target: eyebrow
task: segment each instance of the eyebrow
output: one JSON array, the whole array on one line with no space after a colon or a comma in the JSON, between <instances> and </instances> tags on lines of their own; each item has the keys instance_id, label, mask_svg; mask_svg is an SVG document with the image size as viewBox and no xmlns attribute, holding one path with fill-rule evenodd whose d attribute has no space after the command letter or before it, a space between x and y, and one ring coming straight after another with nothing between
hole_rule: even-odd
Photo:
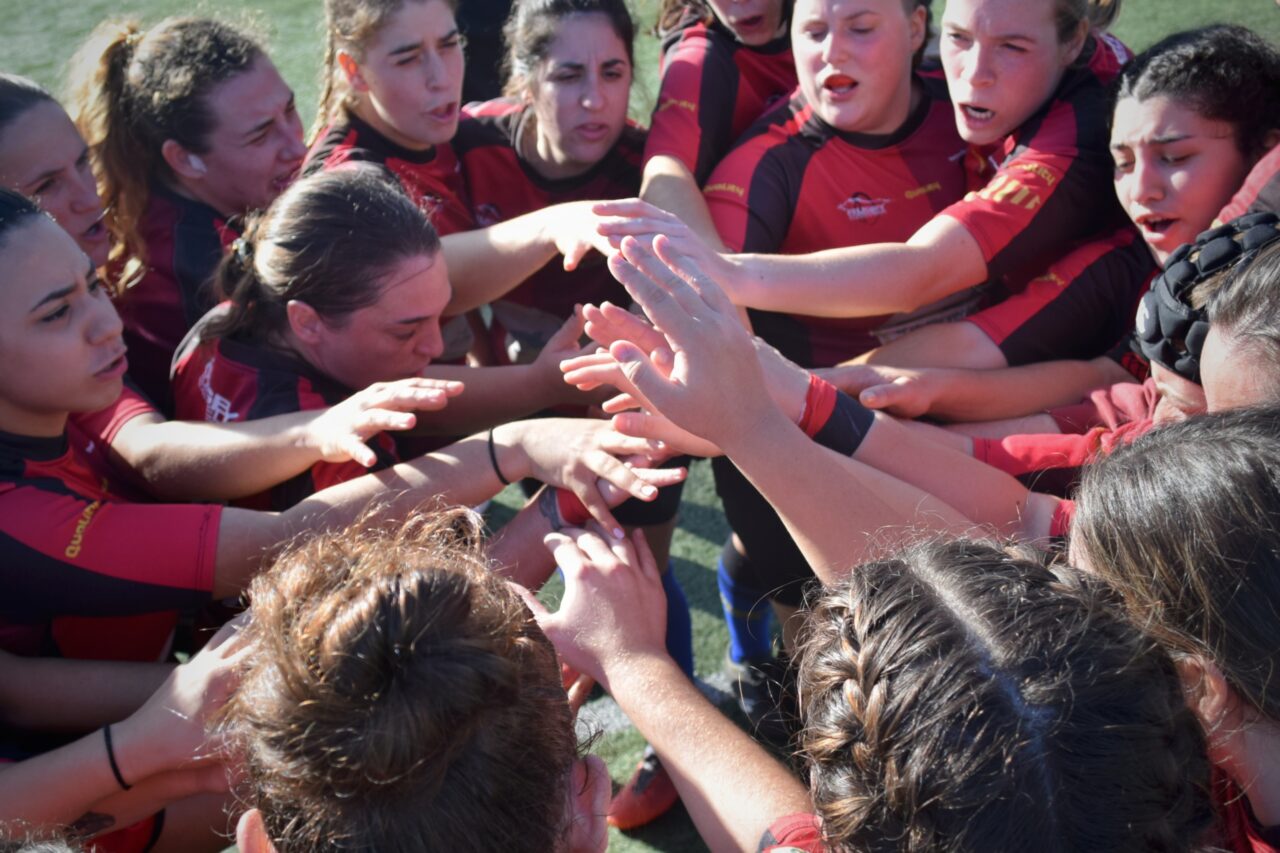
<instances>
[{"instance_id":1,"label":"eyebrow","mask_svg":"<svg viewBox=\"0 0 1280 853\"><path fill-rule=\"evenodd\" d=\"M275 120L275 116L273 115L264 119L242 133L242 138L250 138L260 133L272 125ZM286 105L286 109L296 103L296 96L292 91Z\"/></svg>"},{"instance_id":2,"label":"eyebrow","mask_svg":"<svg viewBox=\"0 0 1280 853\"><path fill-rule=\"evenodd\" d=\"M75 290L76 284L72 285L50 292L33 306L28 313L33 313L48 303L55 302L68 296Z\"/></svg>"},{"instance_id":3,"label":"eyebrow","mask_svg":"<svg viewBox=\"0 0 1280 853\"><path fill-rule=\"evenodd\" d=\"M388 56L394 56L407 53L421 49L423 43L419 42L413 42L393 49L389 51ZM444 41L458 36L460 31L456 27L436 40L437 42Z\"/></svg>"}]
</instances>

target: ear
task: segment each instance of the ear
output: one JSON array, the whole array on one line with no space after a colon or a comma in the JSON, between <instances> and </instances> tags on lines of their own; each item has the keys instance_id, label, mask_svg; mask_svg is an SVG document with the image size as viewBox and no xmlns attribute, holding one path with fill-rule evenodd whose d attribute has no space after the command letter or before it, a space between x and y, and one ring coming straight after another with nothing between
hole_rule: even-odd
<instances>
[{"instance_id":1,"label":"ear","mask_svg":"<svg viewBox=\"0 0 1280 853\"><path fill-rule=\"evenodd\" d=\"M367 92L369 88L361 73L359 64L353 55L345 50L339 50L336 55L337 62L352 90L361 93Z\"/></svg>"},{"instance_id":2,"label":"ear","mask_svg":"<svg viewBox=\"0 0 1280 853\"><path fill-rule=\"evenodd\" d=\"M299 300L290 300L286 305L286 314L291 330L300 340L309 345L315 346L321 343L324 321L311 305Z\"/></svg>"},{"instance_id":3,"label":"ear","mask_svg":"<svg viewBox=\"0 0 1280 853\"><path fill-rule=\"evenodd\" d=\"M165 162L174 174L189 181L198 181L204 179L207 175L207 170L199 157L175 140L168 139L162 144L161 155Z\"/></svg>"},{"instance_id":4,"label":"ear","mask_svg":"<svg viewBox=\"0 0 1280 853\"><path fill-rule=\"evenodd\" d=\"M568 801L569 819L568 847L569 853L600 853L608 847L608 837L606 817L612 792L612 785L605 763L597 756L591 755L574 762L569 783Z\"/></svg>"},{"instance_id":5,"label":"ear","mask_svg":"<svg viewBox=\"0 0 1280 853\"><path fill-rule=\"evenodd\" d=\"M912 12L909 18L910 37L913 54L919 51L924 44L927 34L927 9L923 6L917 6Z\"/></svg>"},{"instance_id":6,"label":"ear","mask_svg":"<svg viewBox=\"0 0 1280 853\"><path fill-rule=\"evenodd\" d=\"M1211 742L1216 738L1216 733L1229 723L1234 706L1234 699L1224 674L1213 662L1199 655L1184 655L1177 658L1176 665L1186 703L1196 715Z\"/></svg>"},{"instance_id":7,"label":"ear","mask_svg":"<svg viewBox=\"0 0 1280 853\"><path fill-rule=\"evenodd\" d=\"M1064 68L1075 62L1083 50L1090 33L1090 27L1087 20L1081 20L1076 31L1068 42L1062 46L1063 52L1062 56L1063 60L1062 64Z\"/></svg>"},{"instance_id":8,"label":"ear","mask_svg":"<svg viewBox=\"0 0 1280 853\"><path fill-rule=\"evenodd\" d=\"M242 814L237 824L236 835L236 844L240 853L277 853L267 833L261 812L256 808L248 810Z\"/></svg>"}]
</instances>

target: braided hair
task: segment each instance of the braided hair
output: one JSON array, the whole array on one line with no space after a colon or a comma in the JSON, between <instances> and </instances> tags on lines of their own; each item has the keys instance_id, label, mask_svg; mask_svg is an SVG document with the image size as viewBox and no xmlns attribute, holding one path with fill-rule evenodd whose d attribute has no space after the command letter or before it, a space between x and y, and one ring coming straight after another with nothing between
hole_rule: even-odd
<instances>
[{"instance_id":1,"label":"braided hair","mask_svg":"<svg viewBox=\"0 0 1280 853\"><path fill-rule=\"evenodd\" d=\"M801 752L809 768L812 794L830 849L868 851L1122 850L1187 851L1208 823L1207 764L1198 726L1184 703L1171 659L1125 620L1103 585L1065 566L1051 567L1037 554L963 540L920 546L895 558L862 565L839 587L821 592L806 620L798 683L804 724Z\"/></svg>"}]
</instances>

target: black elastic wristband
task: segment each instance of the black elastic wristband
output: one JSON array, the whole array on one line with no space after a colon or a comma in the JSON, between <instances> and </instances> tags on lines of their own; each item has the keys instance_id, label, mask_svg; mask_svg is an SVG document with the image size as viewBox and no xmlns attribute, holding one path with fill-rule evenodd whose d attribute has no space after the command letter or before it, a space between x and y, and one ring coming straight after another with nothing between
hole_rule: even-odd
<instances>
[{"instance_id":1,"label":"black elastic wristband","mask_svg":"<svg viewBox=\"0 0 1280 853\"><path fill-rule=\"evenodd\" d=\"M511 485L511 481L506 478L500 470L495 447L493 434L495 427L491 427L488 433L487 443L489 455L493 469L500 482L505 486Z\"/></svg>"},{"instance_id":2,"label":"black elastic wristband","mask_svg":"<svg viewBox=\"0 0 1280 853\"><path fill-rule=\"evenodd\" d=\"M813 440L823 446L847 456L852 456L856 451L869 431L874 421L875 412L865 407L852 397L842 391L837 393L836 402L830 417L814 436Z\"/></svg>"},{"instance_id":3,"label":"black elastic wristband","mask_svg":"<svg viewBox=\"0 0 1280 853\"><path fill-rule=\"evenodd\" d=\"M125 782L117 763L114 753L113 744L110 727L109 723L103 727L103 731L107 754L111 770L122 790L130 790L132 786Z\"/></svg>"}]
</instances>

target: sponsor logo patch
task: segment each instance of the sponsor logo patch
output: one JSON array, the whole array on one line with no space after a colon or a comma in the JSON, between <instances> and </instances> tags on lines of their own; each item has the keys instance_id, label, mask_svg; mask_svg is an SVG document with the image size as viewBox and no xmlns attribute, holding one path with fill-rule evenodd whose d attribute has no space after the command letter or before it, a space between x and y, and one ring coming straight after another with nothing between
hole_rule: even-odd
<instances>
[{"instance_id":1,"label":"sponsor logo patch","mask_svg":"<svg viewBox=\"0 0 1280 853\"><path fill-rule=\"evenodd\" d=\"M877 219L886 214L890 199L886 198L873 198L864 193L857 192L838 205L838 209L845 213L850 221L865 221Z\"/></svg>"}]
</instances>

